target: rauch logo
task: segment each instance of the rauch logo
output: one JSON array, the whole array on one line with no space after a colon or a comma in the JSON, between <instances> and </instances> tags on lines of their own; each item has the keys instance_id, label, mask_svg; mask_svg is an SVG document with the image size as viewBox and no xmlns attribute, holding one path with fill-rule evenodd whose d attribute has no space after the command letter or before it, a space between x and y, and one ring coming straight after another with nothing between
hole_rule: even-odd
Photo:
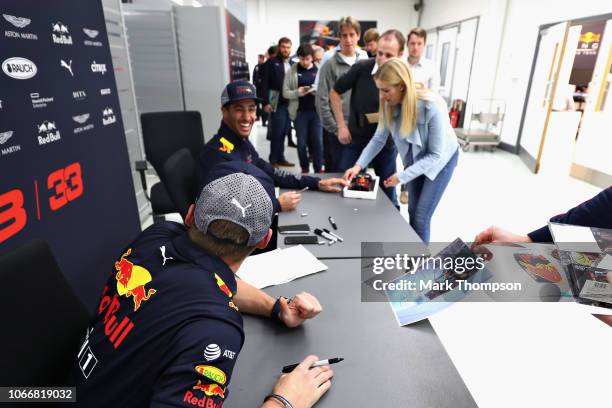
<instances>
[{"instance_id":1,"label":"rauch logo","mask_svg":"<svg viewBox=\"0 0 612 408\"><path fill-rule=\"evenodd\" d=\"M13 57L5 60L2 64L2 69L5 74L12 78L17 79L23 80L33 78L37 73L37 68L35 64L31 61L27 59L19 57Z\"/></svg>"}]
</instances>

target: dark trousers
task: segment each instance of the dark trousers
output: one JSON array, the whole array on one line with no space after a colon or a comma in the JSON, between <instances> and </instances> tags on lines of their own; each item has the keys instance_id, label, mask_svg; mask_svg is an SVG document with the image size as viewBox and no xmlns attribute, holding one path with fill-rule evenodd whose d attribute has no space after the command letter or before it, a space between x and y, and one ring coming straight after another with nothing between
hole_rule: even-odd
<instances>
[{"instance_id":1,"label":"dark trousers","mask_svg":"<svg viewBox=\"0 0 612 408\"><path fill-rule=\"evenodd\" d=\"M284 153L284 141L287 130L287 126L290 125L290 121L288 112L287 105L279 105L276 110L277 111L271 113L270 122L271 130L270 150L269 163L274 164L285 160Z\"/></svg>"},{"instance_id":2,"label":"dark trousers","mask_svg":"<svg viewBox=\"0 0 612 408\"><path fill-rule=\"evenodd\" d=\"M326 172L335 172L334 149L334 140L338 140L335 134L327 131L328 130L323 129L323 154Z\"/></svg>"},{"instance_id":3,"label":"dark trousers","mask_svg":"<svg viewBox=\"0 0 612 408\"><path fill-rule=\"evenodd\" d=\"M397 172L396 161L397 155L397 151L394 145L385 145L381 151L377 154L370 164L374 169L376 174L380 179L380 187L391 201L394 206L398 207L397 196L395 187L383 187L383 181ZM354 165L357 161L366 144L355 144L343 145L337 142L339 147L337 159L336 172L343 172Z\"/></svg>"},{"instance_id":4,"label":"dark trousers","mask_svg":"<svg viewBox=\"0 0 612 408\"><path fill-rule=\"evenodd\" d=\"M312 157L314 172L320 172L322 168L322 158L323 154L322 139L322 129L318 115L313 109L312 111L298 111L297 116L294 122L297 137L298 153L301 170L306 174L309 170L309 163L307 150L309 147Z\"/></svg>"}]
</instances>

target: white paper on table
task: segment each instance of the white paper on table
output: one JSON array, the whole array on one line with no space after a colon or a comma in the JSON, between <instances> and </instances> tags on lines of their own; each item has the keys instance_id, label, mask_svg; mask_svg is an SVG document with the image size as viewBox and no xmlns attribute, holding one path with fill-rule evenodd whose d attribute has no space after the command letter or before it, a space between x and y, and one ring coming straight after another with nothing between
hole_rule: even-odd
<instances>
[{"instance_id":1,"label":"white paper on table","mask_svg":"<svg viewBox=\"0 0 612 408\"><path fill-rule=\"evenodd\" d=\"M603 269L612 270L612 255L608 254L606 254L599 262L596 266L598 268Z\"/></svg>"},{"instance_id":2,"label":"white paper on table","mask_svg":"<svg viewBox=\"0 0 612 408\"><path fill-rule=\"evenodd\" d=\"M323 271L329 268L320 261L302 245L298 245L293 247L282 249L277 249L273 251L253 256L249 256L243 263L237 272L237 276L246 282L260 289L269 286L282 284L307 275Z\"/></svg>"},{"instance_id":3,"label":"white paper on table","mask_svg":"<svg viewBox=\"0 0 612 408\"><path fill-rule=\"evenodd\" d=\"M581 252L600 253L601 251L590 228L588 227L569 225L565 224L549 223L549 228L556 244L559 250L568 251Z\"/></svg>"}]
</instances>

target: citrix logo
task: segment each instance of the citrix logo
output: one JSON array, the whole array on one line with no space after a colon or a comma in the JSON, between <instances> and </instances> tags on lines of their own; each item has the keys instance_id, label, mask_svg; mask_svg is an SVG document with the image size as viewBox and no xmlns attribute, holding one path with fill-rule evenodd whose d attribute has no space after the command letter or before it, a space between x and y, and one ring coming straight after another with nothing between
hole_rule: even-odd
<instances>
[{"instance_id":1,"label":"citrix logo","mask_svg":"<svg viewBox=\"0 0 612 408\"><path fill-rule=\"evenodd\" d=\"M96 60L94 60L91 65L91 71L95 73L101 73L103 76L107 71L106 64L99 64L94 61Z\"/></svg>"}]
</instances>

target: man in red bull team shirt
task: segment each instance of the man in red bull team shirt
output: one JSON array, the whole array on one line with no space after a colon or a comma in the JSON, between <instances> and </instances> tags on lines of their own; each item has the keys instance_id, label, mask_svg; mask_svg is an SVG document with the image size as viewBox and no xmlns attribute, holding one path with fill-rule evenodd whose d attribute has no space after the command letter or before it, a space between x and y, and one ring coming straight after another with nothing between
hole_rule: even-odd
<instances>
[{"instance_id":1,"label":"man in red bull team shirt","mask_svg":"<svg viewBox=\"0 0 612 408\"><path fill-rule=\"evenodd\" d=\"M264 248L270 240L274 193L273 181L262 171L250 164L234 161L220 164L211 169L199 199L190 208L183 225L165 221L153 224L124 250L112 269L97 310L97 315L87 330L68 383L77 387L77 406L92 407L197 406L211 408L220 408L228 395L228 388L234 365L244 341L243 322L240 312L275 317L289 327L296 327L321 312L321 306L315 297L305 292L296 295L289 304L284 298L276 299L240 280L234 275L246 257L256 248ZM282 407L309 408L331 387L332 370L328 367L309 368L318 358L310 355L291 373L280 379L262 406L266 408Z\"/></svg>"}]
</instances>

